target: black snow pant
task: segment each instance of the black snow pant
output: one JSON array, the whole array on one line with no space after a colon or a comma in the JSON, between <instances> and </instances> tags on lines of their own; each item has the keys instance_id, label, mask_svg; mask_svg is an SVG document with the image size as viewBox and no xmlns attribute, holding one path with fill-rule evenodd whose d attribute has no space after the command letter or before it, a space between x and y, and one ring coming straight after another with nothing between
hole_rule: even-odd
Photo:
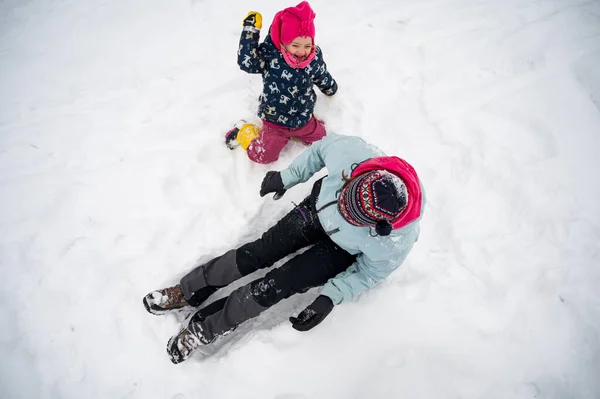
<instances>
[{"instance_id":1,"label":"black snow pant","mask_svg":"<svg viewBox=\"0 0 600 399\"><path fill-rule=\"evenodd\" d=\"M199 310L190 320L190 324L194 324L193 330L201 332L201 340L205 343L209 343L237 327L240 323L255 317L271 306L292 295L304 292L314 287L324 285L327 281L346 269L355 261L356 257L343 250L328 237L321 226L314 208L316 201L313 193L319 189L316 184L312 195L308 197L266 232L257 240L230 251L196 268L181 279L182 290L187 301L194 306L198 306L215 291L242 277L261 269L269 267L283 258L301 249L313 245L308 250L294 257L281 266L270 271L263 277L235 290L227 297L219 300Z\"/></svg>"}]
</instances>

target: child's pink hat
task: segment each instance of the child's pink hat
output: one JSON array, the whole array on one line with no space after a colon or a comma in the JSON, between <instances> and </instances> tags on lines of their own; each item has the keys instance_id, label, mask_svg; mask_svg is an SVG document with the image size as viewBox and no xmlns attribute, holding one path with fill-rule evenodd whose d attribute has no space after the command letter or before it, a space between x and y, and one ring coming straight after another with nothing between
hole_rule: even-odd
<instances>
[{"instance_id":1,"label":"child's pink hat","mask_svg":"<svg viewBox=\"0 0 600 399\"><path fill-rule=\"evenodd\" d=\"M293 41L296 37L302 36L307 36L311 38L314 46L315 40L315 32L314 19L316 15L307 1L303 1L296 6L287 8L281 11L276 14L270 29L271 38L277 49L281 50L280 42L287 44Z\"/></svg>"}]
</instances>

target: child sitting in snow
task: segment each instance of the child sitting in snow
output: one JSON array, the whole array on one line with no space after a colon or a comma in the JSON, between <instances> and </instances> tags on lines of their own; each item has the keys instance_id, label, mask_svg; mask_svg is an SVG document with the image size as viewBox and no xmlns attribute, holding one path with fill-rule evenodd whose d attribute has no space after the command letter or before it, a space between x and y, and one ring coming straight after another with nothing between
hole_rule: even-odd
<instances>
[{"instance_id":1,"label":"child sitting in snow","mask_svg":"<svg viewBox=\"0 0 600 399\"><path fill-rule=\"evenodd\" d=\"M324 124L313 115L316 99L313 83L327 96L333 96L339 87L326 68L321 49L314 44L315 30L314 22L315 14L308 3L304 1L294 7L286 8L275 15L270 31L263 43L259 44L260 30L262 26L262 17L260 13L251 11L245 19L238 52L238 63L241 69L249 73L261 73L263 78L263 91L259 98L260 102L258 115L262 122L262 127L248 123L236 126L226 134L226 144L231 149L240 146L247 151L248 157L255 162L265 164L276 161L281 151L291 138L296 138L307 144L320 140L326 135Z\"/></svg>"}]
</instances>

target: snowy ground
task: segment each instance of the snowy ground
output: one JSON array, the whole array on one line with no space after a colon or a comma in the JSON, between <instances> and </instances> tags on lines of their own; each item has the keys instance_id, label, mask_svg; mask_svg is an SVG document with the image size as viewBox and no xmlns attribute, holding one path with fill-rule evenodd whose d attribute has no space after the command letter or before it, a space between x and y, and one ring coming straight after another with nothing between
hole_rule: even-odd
<instances>
[{"instance_id":1,"label":"snowy ground","mask_svg":"<svg viewBox=\"0 0 600 399\"><path fill-rule=\"evenodd\" d=\"M264 172L285 167L304 147L290 144L280 161L270 167L250 164L242 151L230 152L223 144L222 132L239 118L252 118L261 78L242 73L235 63L241 20L251 8L261 10L267 27L277 9L295 4L272 0L257 1L63 0L3 0L0 9L0 398L242 398L597 399L600 395L600 187L598 154L600 141L600 1L552 0L311 1L317 13L317 41L341 90L332 100L320 98L316 111L334 132L359 136L414 164L424 183L429 199L420 240L404 265L383 284L350 303L339 306L321 326L305 334L292 330L286 320L314 298L316 291L290 299L232 334L208 360L197 356L175 367L164 352L167 339L178 330L183 317L147 315L140 302L146 292L172 284L194 265L257 236L306 194L310 185L298 186L277 202L257 195Z\"/></svg>"}]
</instances>

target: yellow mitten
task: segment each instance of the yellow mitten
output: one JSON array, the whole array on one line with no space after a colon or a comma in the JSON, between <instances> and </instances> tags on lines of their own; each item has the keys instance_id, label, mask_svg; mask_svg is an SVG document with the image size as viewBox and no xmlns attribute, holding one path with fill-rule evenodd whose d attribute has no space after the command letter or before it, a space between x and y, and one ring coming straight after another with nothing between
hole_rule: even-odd
<instances>
[{"instance_id":1,"label":"yellow mitten","mask_svg":"<svg viewBox=\"0 0 600 399\"><path fill-rule=\"evenodd\" d=\"M250 11L246 17L243 21L243 26L250 26L259 29L263 28L262 27L262 15L258 12L254 11Z\"/></svg>"},{"instance_id":2,"label":"yellow mitten","mask_svg":"<svg viewBox=\"0 0 600 399\"><path fill-rule=\"evenodd\" d=\"M250 123L246 123L240 128L236 138L237 141L244 150L246 150L252 141L258 137L260 133L260 129L255 125Z\"/></svg>"}]
</instances>

